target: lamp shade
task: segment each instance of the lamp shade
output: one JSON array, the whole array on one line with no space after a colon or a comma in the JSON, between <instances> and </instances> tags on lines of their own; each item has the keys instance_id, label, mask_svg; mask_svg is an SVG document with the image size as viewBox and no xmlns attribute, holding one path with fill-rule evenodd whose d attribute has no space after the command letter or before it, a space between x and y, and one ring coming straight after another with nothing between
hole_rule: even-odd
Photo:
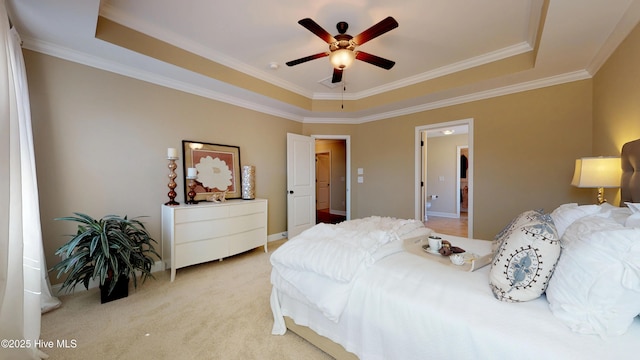
<instances>
[{"instance_id":1,"label":"lamp shade","mask_svg":"<svg viewBox=\"0 0 640 360\"><path fill-rule=\"evenodd\" d=\"M344 69L348 67L352 64L355 59L355 55L354 51L346 49L339 49L334 51L330 55L330 61L334 67L334 68L339 69Z\"/></svg>"},{"instance_id":2,"label":"lamp shade","mask_svg":"<svg viewBox=\"0 0 640 360\"><path fill-rule=\"evenodd\" d=\"M573 178L571 185L582 188L615 188L620 186L621 174L621 163L619 157L584 157L576 160L575 165L575 169Z\"/></svg>"}]
</instances>

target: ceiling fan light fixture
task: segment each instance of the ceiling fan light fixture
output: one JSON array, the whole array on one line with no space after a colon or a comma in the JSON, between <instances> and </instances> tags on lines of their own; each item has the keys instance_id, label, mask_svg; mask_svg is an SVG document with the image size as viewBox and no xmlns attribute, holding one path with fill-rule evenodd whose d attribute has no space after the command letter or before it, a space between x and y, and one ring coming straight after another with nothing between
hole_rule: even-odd
<instances>
[{"instance_id":1,"label":"ceiling fan light fixture","mask_svg":"<svg viewBox=\"0 0 640 360\"><path fill-rule=\"evenodd\" d=\"M334 51L330 55L330 61L334 67L334 68L339 69L343 69L347 68L354 62L355 58L355 52L351 50L345 49L339 49Z\"/></svg>"}]
</instances>

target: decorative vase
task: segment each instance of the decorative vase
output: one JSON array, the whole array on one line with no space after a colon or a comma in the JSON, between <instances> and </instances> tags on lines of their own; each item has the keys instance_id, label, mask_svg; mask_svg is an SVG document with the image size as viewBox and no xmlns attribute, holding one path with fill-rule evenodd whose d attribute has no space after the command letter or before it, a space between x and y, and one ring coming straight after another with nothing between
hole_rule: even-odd
<instances>
[{"instance_id":1,"label":"decorative vase","mask_svg":"<svg viewBox=\"0 0 640 360\"><path fill-rule=\"evenodd\" d=\"M255 166L247 165L242 167L242 199L249 200L255 199Z\"/></svg>"}]
</instances>

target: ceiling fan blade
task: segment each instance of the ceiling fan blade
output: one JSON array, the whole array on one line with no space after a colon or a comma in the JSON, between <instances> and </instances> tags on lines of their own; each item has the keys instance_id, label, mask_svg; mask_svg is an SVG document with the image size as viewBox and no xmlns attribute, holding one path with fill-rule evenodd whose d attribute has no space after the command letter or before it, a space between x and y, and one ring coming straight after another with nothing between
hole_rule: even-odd
<instances>
[{"instance_id":1,"label":"ceiling fan blade","mask_svg":"<svg viewBox=\"0 0 640 360\"><path fill-rule=\"evenodd\" d=\"M297 22L307 29L326 42L330 44L336 41L336 39L313 20L309 18L304 18Z\"/></svg>"},{"instance_id":2,"label":"ceiling fan blade","mask_svg":"<svg viewBox=\"0 0 640 360\"><path fill-rule=\"evenodd\" d=\"M332 83L338 83L342 81L343 70L334 68L333 71Z\"/></svg>"},{"instance_id":3,"label":"ceiling fan blade","mask_svg":"<svg viewBox=\"0 0 640 360\"><path fill-rule=\"evenodd\" d=\"M391 69L395 64L395 62L390 60L386 59L361 51L356 51L356 59L366 62L379 67L383 68L387 70Z\"/></svg>"},{"instance_id":4,"label":"ceiling fan blade","mask_svg":"<svg viewBox=\"0 0 640 360\"><path fill-rule=\"evenodd\" d=\"M372 39L377 37L397 27L398 27L398 23L393 17L389 16L361 33L353 38L353 40L357 45L361 45Z\"/></svg>"},{"instance_id":5,"label":"ceiling fan blade","mask_svg":"<svg viewBox=\"0 0 640 360\"><path fill-rule=\"evenodd\" d=\"M297 65L305 62L324 57L329 56L330 52L323 52L298 59L287 62L286 61L286 65L291 66Z\"/></svg>"}]
</instances>

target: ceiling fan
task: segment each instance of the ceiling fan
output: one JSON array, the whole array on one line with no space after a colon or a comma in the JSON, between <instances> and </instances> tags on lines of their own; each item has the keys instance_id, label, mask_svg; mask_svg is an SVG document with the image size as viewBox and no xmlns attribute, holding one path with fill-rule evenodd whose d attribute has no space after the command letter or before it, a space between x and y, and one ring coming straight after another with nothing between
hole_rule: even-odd
<instances>
[{"instance_id":1,"label":"ceiling fan","mask_svg":"<svg viewBox=\"0 0 640 360\"><path fill-rule=\"evenodd\" d=\"M397 27L398 23L394 18L389 16L356 36L352 36L346 33L349 25L345 22L338 22L336 26L339 34L332 36L312 19L308 18L303 19L297 22L329 44L329 51L319 53L288 62L285 64L292 66L323 57L329 56L334 68L333 72L332 83L336 83L342 81L343 70L352 64L355 59L360 60L388 70L394 66L396 62L361 51L356 51L355 48Z\"/></svg>"}]
</instances>

